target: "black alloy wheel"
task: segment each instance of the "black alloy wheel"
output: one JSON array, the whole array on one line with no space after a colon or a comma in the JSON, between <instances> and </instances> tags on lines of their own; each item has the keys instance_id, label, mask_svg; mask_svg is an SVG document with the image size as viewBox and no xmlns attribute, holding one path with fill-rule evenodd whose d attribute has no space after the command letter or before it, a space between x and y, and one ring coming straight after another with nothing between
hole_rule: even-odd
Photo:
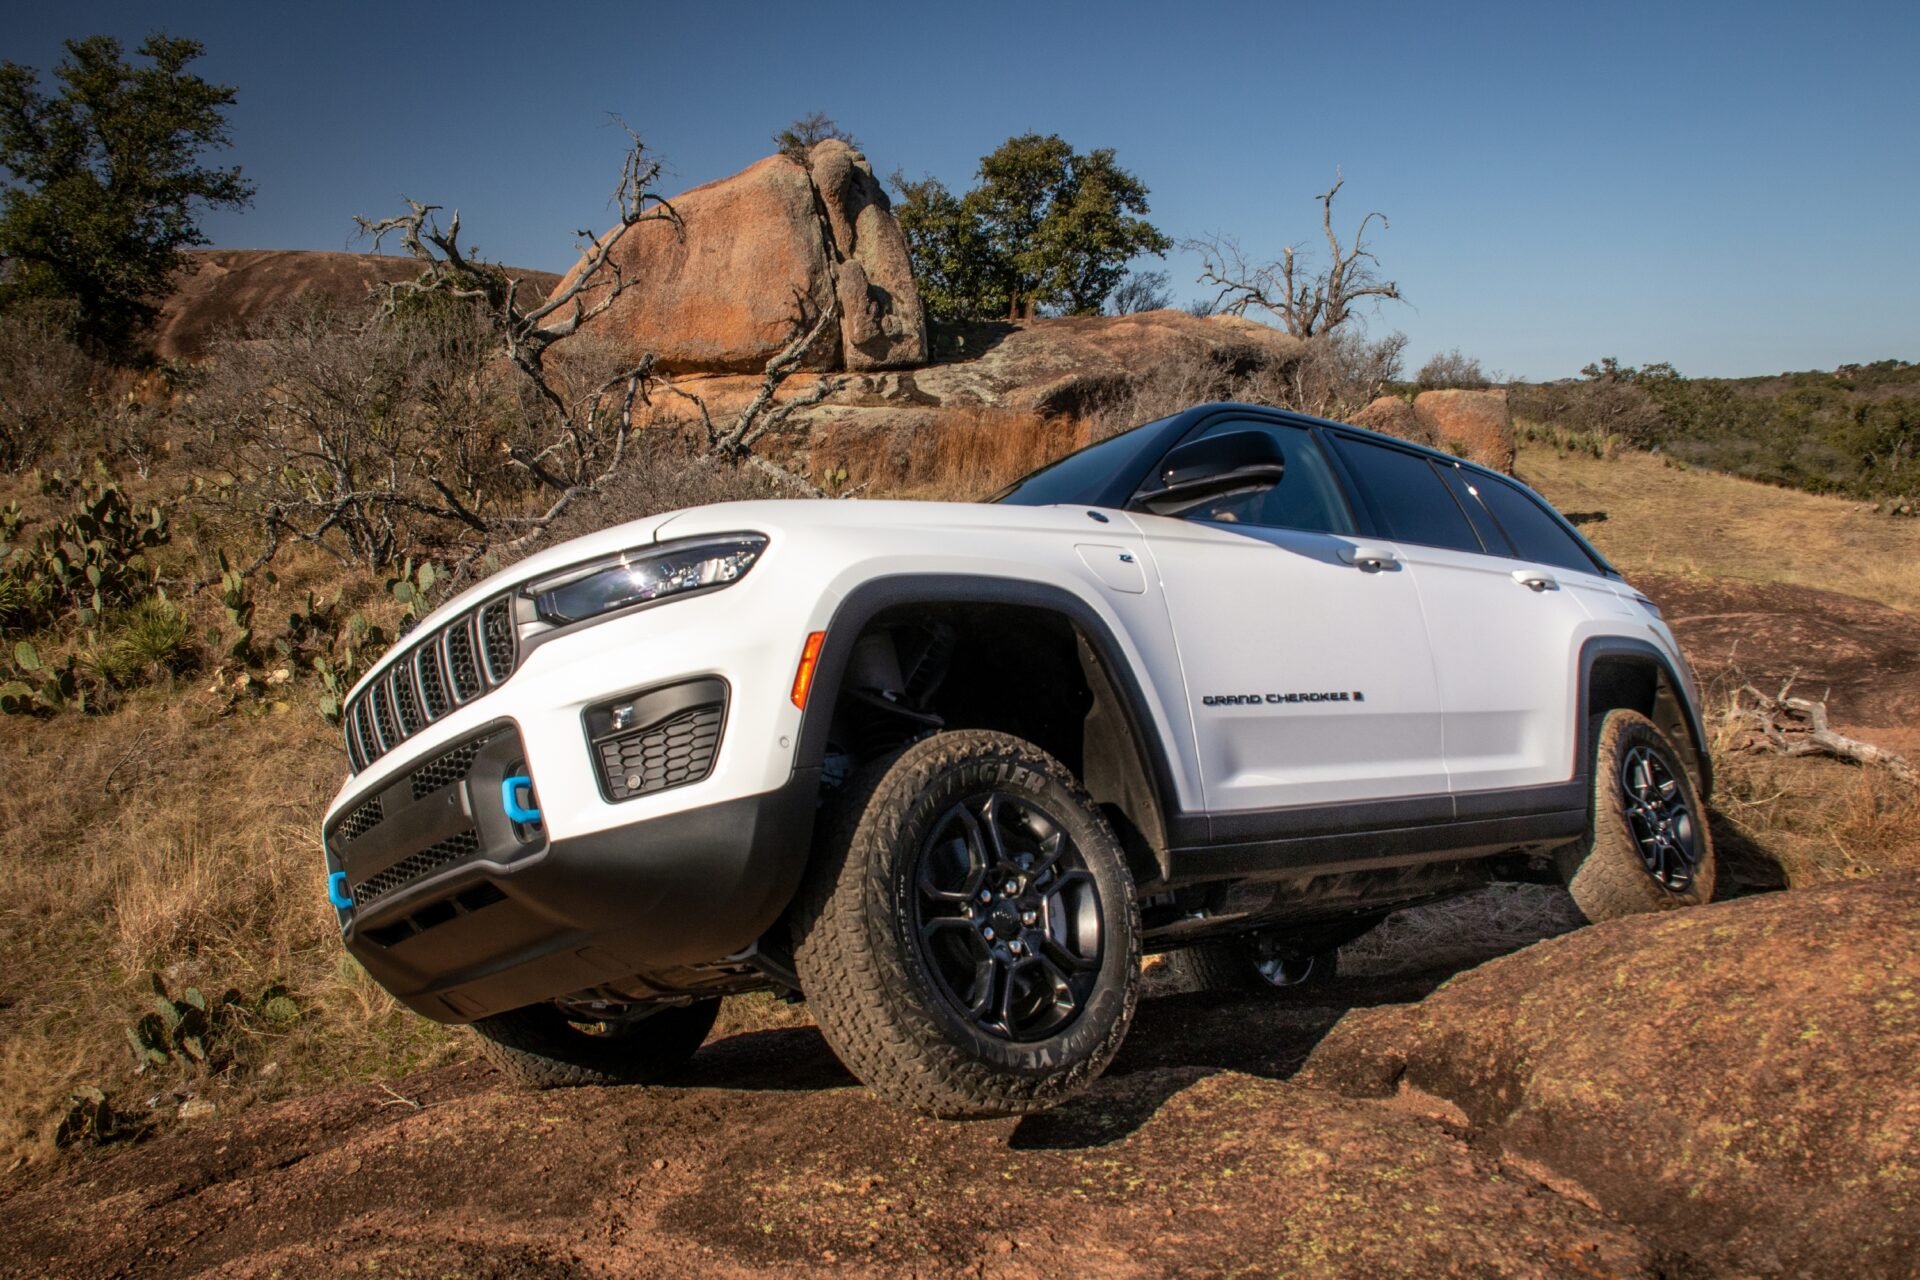
<instances>
[{"instance_id":1,"label":"black alloy wheel","mask_svg":"<svg viewBox=\"0 0 1920 1280\"><path fill-rule=\"evenodd\" d=\"M1589 823L1585 837L1554 852L1554 860L1576 906L1590 922L1711 902L1718 873L1712 835L1697 781L1682 763L1684 756L1652 720L1637 710L1615 707L1592 720Z\"/></svg>"},{"instance_id":2,"label":"black alloy wheel","mask_svg":"<svg viewBox=\"0 0 1920 1280\"><path fill-rule=\"evenodd\" d=\"M1031 1113L1057 1104L1085 1089L1111 1061L1131 1022L1139 993L1139 912L1126 854L1098 806L1061 762L1030 742L994 731L969 729L938 732L860 769L824 809L812 866L794 910L795 968L820 1031L843 1062L881 1097L932 1115L956 1119Z\"/></svg>"},{"instance_id":3,"label":"black alloy wheel","mask_svg":"<svg viewBox=\"0 0 1920 1280\"><path fill-rule=\"evenodd\" d=\"M1030 1042L1056 1034L1080 1015L1097 980L1104 950L1097 883L1060 821L1031 798L993 791L965 798L938 819L922 846L917 871L914 922L921 957L952 1009L981 1032L1007 1041Z\"/></svg>"},{"instance_id":4,"label":"black alloy wheel","mask_svg":"<svg viewBox=\"0 0 1920 1280\"><path fill-rule=\"evenodd\" d=\"M1618 774L1627 820L1642 863L1650 875L1669 892L1684 893L1691 887L1699 860L1694 818L1673 767L1649 745L1633 745L1623 756Z\"/></svg>"}]
</instances>

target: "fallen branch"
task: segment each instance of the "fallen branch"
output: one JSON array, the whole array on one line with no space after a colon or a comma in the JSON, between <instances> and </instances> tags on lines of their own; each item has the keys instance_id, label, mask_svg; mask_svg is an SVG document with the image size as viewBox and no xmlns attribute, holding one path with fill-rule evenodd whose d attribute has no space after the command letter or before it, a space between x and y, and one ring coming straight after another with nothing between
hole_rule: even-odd
<instances>
[{"instance_id":1,"label":"fallen branch","mask_svg":"<svg viewBox=\"0 0 1920 1280\"><path fill-rule=\"evenodd\" d=\"M1735 706L1728 717L1741 729L1736 747L1747 750L1769 750L1791 757L1823 755L1882 768L1904 783L1920 786L1920 771L1900 755L1873 744L1838 733L1831 728L1825 701L1790 696L1794 678L1790 676L1773 696L1748 683L1736 693Z\"/></svg>"}]
</instances>

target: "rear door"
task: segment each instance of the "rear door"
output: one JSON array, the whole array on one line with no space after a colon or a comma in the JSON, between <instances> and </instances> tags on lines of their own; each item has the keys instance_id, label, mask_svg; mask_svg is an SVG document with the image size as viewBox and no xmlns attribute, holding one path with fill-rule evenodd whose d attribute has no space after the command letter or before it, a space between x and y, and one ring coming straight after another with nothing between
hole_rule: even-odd
<instances>
[{"instance_id":1,"label":"rear door","mask_svg":"<svg viewBox=\"0 0 1920 1280\"><path fill-rule=\"evenodd\" d=\"M1136 515L1168 604L1195 729L1206 808L1215 817L1275 808L1446 794L1440 696L1415 587L1410 574L1368 558L1373 540L1362 538L1347 495L1312 431L1305 427L1228 416L1208 423L1193 437L1243 429L1267 432L1278 442L1287 461L1282 482L1264 492L1201 504L1177 517Z\"/></svg>"},{"instance_id":2,"label":"rear door","mask_svg":"<svg viewBox=\"0 0 1920 1280\"><path fill-rule=\"evenodd\" d=\"M1586 584L1563 566L1519 558L1506 531L1481 500L1491 478L1445 459L1343 434L1336 447L1365 492L1374 516L1399 547L1418 590L1443 706L1446 768L1456 797L1485 792L1490 812L1526 807L1524 799L1491 794L1568 780L1573 768L1574 657L1591 615L1580 599ZM1460 816L1479 816L1469 804Z\"/></svg>"}]
</instances>

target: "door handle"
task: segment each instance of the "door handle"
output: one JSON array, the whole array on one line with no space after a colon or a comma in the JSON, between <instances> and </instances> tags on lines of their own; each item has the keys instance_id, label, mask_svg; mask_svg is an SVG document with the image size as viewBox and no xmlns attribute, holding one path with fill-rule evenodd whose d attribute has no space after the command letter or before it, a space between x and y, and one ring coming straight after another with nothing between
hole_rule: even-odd
<instances>
[{"instance_id":1,"label":"door handle","mask_svg":"<svg viewBox=\"0 0 1920 1280\"><path fill-rule=\"evenodd\" d=\"M1511 576L1519 584L1536 593L1560 590L1560 585L1555 577L1539 570L1524 569L1513 571Z\"/></svg>"},{"instance_id":2,"label":"door handle","mask_svg":"<svg viewBox=\"0 0 1920 1280\"><path fill-rule=\"evenodd\" d=\"M1377 546L1353 545L1343 547L1340 553L1343 559L1366 572L1378 572L1396 567L1400 560L1395 552Z\"/></svg>"}]
</instances>

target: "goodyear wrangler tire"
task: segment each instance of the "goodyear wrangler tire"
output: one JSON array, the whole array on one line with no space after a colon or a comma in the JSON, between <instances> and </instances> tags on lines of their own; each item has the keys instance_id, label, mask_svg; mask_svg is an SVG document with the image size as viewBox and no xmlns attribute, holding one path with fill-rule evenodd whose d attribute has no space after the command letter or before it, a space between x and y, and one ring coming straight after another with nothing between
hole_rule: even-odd
<instances>
[{"instance_id":1,"label":"goodyear wrangler tire","mask_svg":"<svg viewBox=\"0 0 1920 1280\"><path fill-rule=\"evenodd\" d=\"M882 1098L946 1119L1030 1113L1055 1105L1083 1089L1109 1064L1130 1025L1138 994L1139 932L1133 885L1118 841L1086 793L1063 765L1033 745L1004 734L964 730L931 736L869 770L847 789L802 897L796 921L796 966L817 1024L843 1063Z\"/></svg>"},{"instance_id":2,"label":"goodyear wrangler tire","mask_svg":"<svg viewBox=\"0 0 1920 1280\"><path fill-rule=\"evenodd\" d=\"M712 999L678 1007L668 1007L634 1021L604 1024L596 1031L569 1019L563 1011L550 1004L535 1005L482 1019L471 1025L480 1038L483 1056L497 1069L522 1085L538 1089L595 1085L650 1084L668 1076L691 1059L712 1029L721 1001Z\"/></svg>"},{"instance_id":3,"label":"goodyear wrangler tire","mask_svg":"<svg viewBox=\"0 0 1920 1280\"><path fill-rule=\"evenodd\" d=\"M1591 922L1706 903L1712 898L1717 870L1705 806L1677 751L1650 719L1632 710L1615 709L1600 719L1592 753L1590 816L1587 837L1558 854L1559 871L1579 909Z\"/></svg>"}]
</instances>

